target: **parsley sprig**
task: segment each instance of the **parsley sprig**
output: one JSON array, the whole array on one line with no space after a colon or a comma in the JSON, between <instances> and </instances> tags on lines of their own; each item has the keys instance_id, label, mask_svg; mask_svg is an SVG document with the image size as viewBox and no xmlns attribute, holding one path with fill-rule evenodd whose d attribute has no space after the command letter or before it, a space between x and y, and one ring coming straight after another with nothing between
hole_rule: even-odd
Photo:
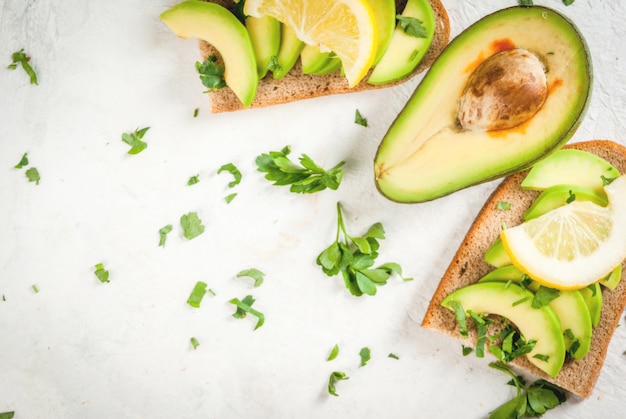
<instances>
[{"instance_id":1,"label":"parsley sprig","mask_svg":"<svg viewBox=\"0 0 626 419\"><path fill-rule=\"evenodd\" d=\"M122 133L122 141L131 146L131 147L127 153L132 155L137 154L147 148L147 143L142 140L145 134L151 127L146 127L141 129L137 129L133 132L129 133Z\"/></svg>"},{"instance_id":2,"label":"parsley sprig","mask_svg":"<svg viewBox=\"0 0 626 419\"><path fill-rule=\"evenodd\" d=\"M20 64L28 76L31 84L38 85L37 75L33 68L30 64L30 56L24 53L24 49L20 50L12 54L12 63L8 65L8 69L12 70L16 69L18 64Z\"/></svg>"},{"instance_id":3,"label":"parsley sprig","mask_svg":"<svg viewBox=\"0 0 626 419\"><path fill-rule=\"evenodd\" d=\"M346 286L352 295L359 296L364 294L375 295L377 291L377 286L384 285L391 275L395 273L402 277L402 267L396 263L386 263L375 268L372 268L378 255L379 240L386 238L382 223L376 223L371 226L364 235L359 237L348 234L344 223L341 205L337 202L337 216L338 220L335 241L318 255L316 262L327 276L334 276L341 273ZM402 278L407 282L413 278Z\"/></svg>"},{"instance_id":4,"label":"parsley sprig","mask_svg":"<svg viewBox=\"0 0 626 419\"><path fill-rule=\"evenodd\" d=\"M517 393L513 399L505 403L490 413L489 419L515 419L527 416L540 416L549 410L565 402L566 400L566 394L564 390L542 379L540 379L527 386L523 377L515 375L508 366L500 362L493 362L488 365L493 368L503 372L511 376L511 380L507 383L516 387Z\"/></svg>"},{"instance_id":5,"label":"parsley sprig","mask_svg":"<svg viewBox=\"0 0 626 419\"><path fill-rule=\"evenodd\" d=\"M227 85L224 78L224 66L217 64L217 57L214 55L210 55L204 62L195 62L195 68L198 73L203 86L207 87L209 92L221 89Z\"/></svg>"},{"instance_id":6,"label":"parsley sprig","mask_svg":"<svg viewBox=\"0 0 626 419\"><path fill-rule=\"evenodd\" d=\"M341 168L346 162L342 161L330 169L326 170L318 165L306 154L302 154L299 159L300 165L292 161L288 156L291 151L290 146L286 146L280 151L271 151L267 153L259 155L255 160L259 171L266 173L265 179L272 181L274 185L281 186L291 185L290 191L296 193L314 193L329 188L335 191L339 186L343 176L343 169Z\"/></svg>"}]
</instances>

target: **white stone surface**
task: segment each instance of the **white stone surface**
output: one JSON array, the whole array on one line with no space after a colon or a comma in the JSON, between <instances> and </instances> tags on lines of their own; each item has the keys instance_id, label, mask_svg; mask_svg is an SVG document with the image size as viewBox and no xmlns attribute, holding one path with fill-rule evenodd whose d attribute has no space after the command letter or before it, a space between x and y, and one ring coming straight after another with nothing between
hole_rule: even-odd
<instances>
[{"instance_id":1,"label":"white stone surface","mask_svg":"<svg viewBox=\"0 0 626 419\"><path fill-rule=\"evenodd\" d=\"M488 360L461 356L459 343L418 327L430 297L469 225L496 183L483 184L427 204L397 205L380 196L373 185L372 161L377 145L421 77L391 89L315 99L291 104L227 114L212 114L193 65L198 58L196 42L177 39L157 17L176 0L41 1L3 0L0 4L0 270L0 396L0 412L14 410L18 418L480 418L515 394L505 375L487 367ZM580 0L567 7L559 0L534 1L565 12L584 33L593 56L594 89L587 115L572 141L606 138L626 144L625 2ZM380 260L400 262L412 283L393 278L373 297L351 297L339 277L327 278L315 264L316 255L333 241L336 228L335 203L343 204L349 231L361 233L375 222L383 223L388 237L382 242ZM255 156L291 144L294 157L305 152L326 168L345 159L345 180L339 189L304 197L270 185L255 168ZM617 329L595 391L587 401L571 399L547 415L552 418L625 417L626 330ZM517 4L515 0L470 1L444 0L451 17L453 36L488 12ZM254 319L235 320L229 298L254 295L256 308L266 314L265 326L253 332ZM39 86L30 85L24 71L6 71L12 52L25 47L39 76ZM207 228L204 234L190 242L180 236L179 217L196 210ZM120 134L148 126L146 151L130 157ZM207 295L200 309L191 309L185 301L196 281L204 280L216 295ZM28 182L22 170L13 168L25 151L42 176L39 186ZM216 173L220 165L231 162L241 169L243 180L234 190L226 188L231 176ZM236 273L253 266L266 273L264 284L257 288ZM339 398L328 395L326 385L331 371L344 371L351 379L337 383ZM110 283L102 284L94 277L94 264L102 262L110 272ZM159 227L174 224L165 248L157 247ZM359 349L369 346L372 360L360 368ZM355 108L369 120L368 128L353 124ZM337 360L325 361L335 343L341 348ZM199 184L186 186L188 177L200 174ZM222 199L232 191L239 193L230 205ZM201 344L195 351L188 341L193 335Z\"/></svg>"}]
</instances>

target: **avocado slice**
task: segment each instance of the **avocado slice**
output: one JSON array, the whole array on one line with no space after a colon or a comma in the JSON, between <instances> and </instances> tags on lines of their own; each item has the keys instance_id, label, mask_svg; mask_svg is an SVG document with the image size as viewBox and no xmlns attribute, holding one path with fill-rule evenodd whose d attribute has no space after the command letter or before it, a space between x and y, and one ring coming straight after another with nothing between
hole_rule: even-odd
<instances>
[{"instance_id":1,"label":"avocado slice","mask_svg":"<svg viewBox=\"0 0 626 419\"><path fill-rule=\"evenodd\" d=\"M601 317L602 301L603 303L602 293L601 288L599 283L594 283L585 288L579 290L583 297L588 307L591 318L592 326L595 327L599 324Z\"/></svg>"},{"instance_id":2,"label":"avocado slice","mask_svg":"<svg viewBox=\"0 0 626 419\"><path fill-rule=\"evenodd\" d=\"M295 31L291 26L281 22L281 40L280 47L277 58L278 67L272 70L274 79L281 79L293 68L299 57L301 52L305 46L304 42L298 38Z\"/></svg>"},{"instance_id":3,"label":"avocado slice","mask_svg":"<svg viewBox=\"0 0 626 419\"><path fill-rule=\"evenodd\" d=\"M533 308L531 304L533 297L533 293L516 284L496 281L476 283L459 289L448 295L441 303L443 307L453 310L451 301L458 301L466 312L470 310L478 314L491 314L504 317L513 323L528 342L535 339L536 343L531 352L526 355L529 361L554 378L561 369L565 359L565 343L559 318L551 307L545 305L539 308Z\"/></svg>"},{"instance_id":4,"label":"avocado slice","mask_svg":"<svg viewBox=\"0 0 626 419\"><path fill-rule=\"evenodd\" d=\"M506 251L500 238L497 238L490 246L487 250L484 257L485 262L494 267L497 268L503 267L512 264L512 260Z\"/></svg>"},{"instance_id":5,"label":"avocado slice","mask_svg":"<svg viewBox=\"0 0 626 419\"><path fill-rule=\"evenodd\" d=\"M257 17L249 16L245 20L245 25L250 35L254 50L257 64L257 70L259 79L263 78L267 73L272 59L278 55L281 42L281 25L279 21L270 16Z\"/></svg>"},{"instance_id":6,"label":"avocado slice","mask_svg":"<svg viewBox=\"0 0 626 419\"><path fill-rule=\"evenodd\" d=\"M517 6L497 11L476 22L451 41L433 64L381 141L374 160L375 183L382 194L391 200L404 203L429 201L475 184L495 179L525 169L564 144L575 132L588 105L592 82L592 71L590 54L582 35L570 20L555 10L540 6ZM526 71L534 76L544 74L543 101L532 102L536 112L518 125L503 129L461 128L459 120L459 104L463 96L476 91L482 82L493 88L497 87L497 81L490 84L488 75L480 71L486 66L503 72L506 80L520 72L527 81ZM493 108L501 110L509 104L520 105L511 98L502 96ZM517 63L517 57L522 63L511 72L504 64L511 60ZM519 57L506 53L513 50L522 50L530 53ZM543 86L537 78L530 87L538 89ZM475 72L482 76L468 83ZM504 122L506 115L500 114L499 119ZM527 88L522 82L518 89Z\"/></svg>"},{"instance_id":7,"label":"avocado slice","mask_svg":"<svg viewBox=\"0 0 626 419\"><path fill-rule=\"evenodd\" d=\"M622 268L621 264L616 266L612 272L604 279L598 282L602 285L606 287L611 290L615 289L621 280Z\"/></svg>"},{"instance_id":8,"label":"avocado slice","mask_svg":"<svg viewBox=\"0 0 626 419\"><path fill-rule=\"evenodd\" d=\"M608 205L608 199L604 190L600 193L593 189L587 187L575 185L555 185L544 190L524 213L524 220L527 221L538 217L546 213L551 210L567 204L574 200L585 201L590 201L596 204L604 207Z\"/></svg>"},{"instance_id":9,"label":"avocado slice","mask_svg":"<svg viewBox=\"0 0 626 419\"><path fill-rule=\"evenodd\" d=\"M203 1L187 0L167 10L160 15L161 20L179 37L204 40L215 47L223 59L225 69L224 78L227 86L231 88L238 98L246 107L250 105L256 95L258 80L255 55L249 34L244 25L234 14L227 9L217 4Z\"/></svg>"}]
</instances>

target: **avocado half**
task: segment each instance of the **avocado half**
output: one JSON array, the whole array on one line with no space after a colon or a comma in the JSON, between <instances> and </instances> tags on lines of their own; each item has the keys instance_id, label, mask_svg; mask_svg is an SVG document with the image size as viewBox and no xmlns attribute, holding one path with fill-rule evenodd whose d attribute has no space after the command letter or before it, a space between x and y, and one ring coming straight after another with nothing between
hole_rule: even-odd
<instances>
[{"instance_id":1,"label":"avocado half","mask_svg":"<svg viewBox=\"0 0 626 419\"><path fill-rule=\"evenodd\" d=\"M375 183L380 192L390 200L407 203L428 201L476 184L502 177L527 168L567 142L578 128L588 104L592 83L592 67L590 54L584 38L572 22L557 11L541 6L517 6L497 11L476 22L451 41L431 67L380 143L374 161ZM520 48L529 52L541 62L545 76L545 101L531 118L514 127L492 130L462 128L458 117L460 102L471 75L486 60L499 52Z\"/></svg>"}]
</instances>

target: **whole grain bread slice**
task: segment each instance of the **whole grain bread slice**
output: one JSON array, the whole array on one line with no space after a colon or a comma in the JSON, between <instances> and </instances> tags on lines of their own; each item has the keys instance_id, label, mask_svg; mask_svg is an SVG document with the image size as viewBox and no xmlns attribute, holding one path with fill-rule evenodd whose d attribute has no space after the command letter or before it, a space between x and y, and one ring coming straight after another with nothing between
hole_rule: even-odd
<instances>
[{"instance_id":1,"label":"whole grain bread slice","mask_svg":"<svg viewBox=\"0 0 626 419\"><path fill-rule=\"evenodd\" d=\"M346 93L383 88L403 83L428 68L449 42L450 34L450 24L447 12L440 0L428 0L435 14L436 27L433 41L428 51L416 69L407 77L399 81L383 85L373 85L367 83L367 76L356 87L350 88L345 78L338 72L320 76L303 74L300 61L292 69L286 76L279 80L273 79L271 73L259 81L256 97L250 107L254 108L285 103L327 95ZM213 113L228 112L244 109L242 103L238 100L233 91L226 87L209 94L211 101L211 109ZM199 41L200 53L203 61L213 54L220 60L218 51L205 41ZM235 3L231 0L208 0L233 10ZM397 10L403 10L406 0L396 0Z\"/></svg>"},{"instance_id":2,"label":"whole grain bread slice","mask_svg":"<svg viewBox=\"0 0 626 419\"><path fill-rule=\"evenodd\" d=\"M484 261L485 252L499 235L503 221L508 226L519 225L523 220L523 213L538 195L537 191L525 191L519 186L528 171L524 171L505 178L486 202L473 223L444 274L432 298L422 322L422 327L434 330L464 340L460 334L454 315L451 311L441 306L442 300L453 291L476 282L493 268ZM594 328L590 352L581 360L568 359L556 378L550 377L533 365L523 356L513 361L516 366L548 381L583 398L590 396L598 378L605 359L609 343L626 306L626 280L622 280L614 291L603 287L603 303L600 324ZM594 140L571 144L565 147L588 151L606 160L616 167L622 175L626 173L626 147L608 140ZM510 211L497 210L497 206L500 201L511 203ZM467 339L474 345L476 341L476 335L474 330ZM622 262L622 269L626 268L626 262Z\"/></svg>"}]
</instances>

